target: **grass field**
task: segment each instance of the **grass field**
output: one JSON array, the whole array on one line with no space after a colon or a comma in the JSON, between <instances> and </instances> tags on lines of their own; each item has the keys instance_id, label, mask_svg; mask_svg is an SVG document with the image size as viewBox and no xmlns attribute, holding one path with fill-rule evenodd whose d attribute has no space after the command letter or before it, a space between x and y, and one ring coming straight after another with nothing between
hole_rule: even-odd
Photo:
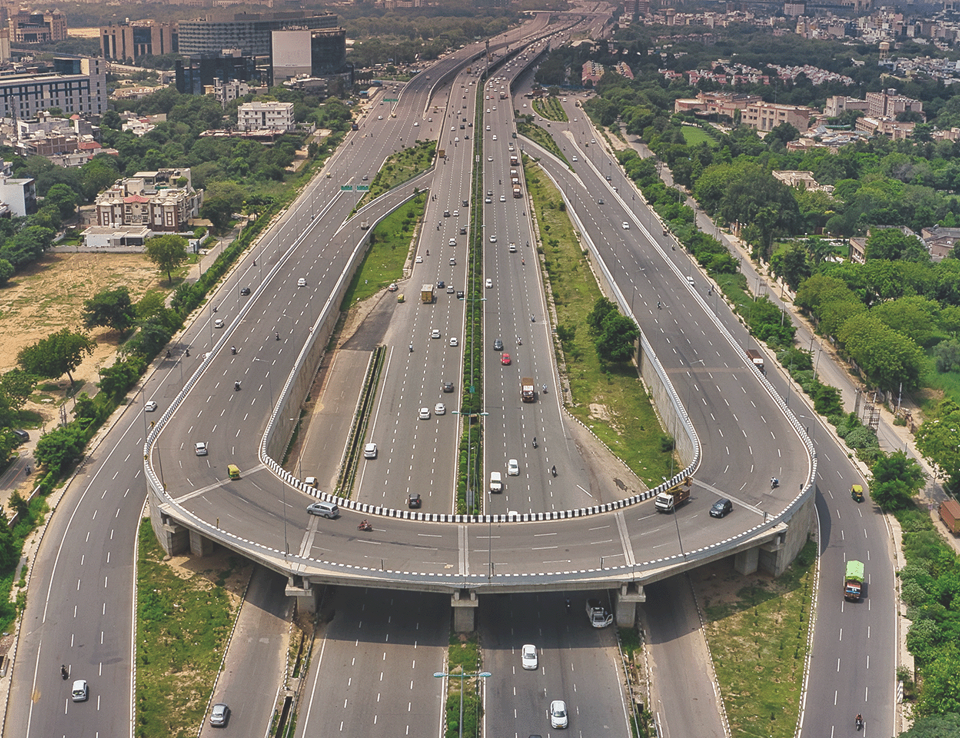
<instances>
[{"instance_id":1,"label":"grass field","mask_svg":"<svg viewBox=\"0 0 960 738\"><path fill-rule=\"evenodd\" d=\"M681 130L687 145L696 145L701 143L705 143L712 147L716 146L716 141L702 129L695 126L683 125Z\"/></svg>"},{"instance_id":2,"label":"grass field","mask_svg":"<svg viewBox=\"0 0 960 738\"><path fill-rule=\"evenodd\" d=\"M422 193L382 220L370 236L372 244L345 295L342 305L343 310L375 294L403 277L403 268L409 255L410 246L423 216L426 200L426 194ZM407 296L418 300L419 294Z\"/></svg>"},{"instance_id":3,"label":"grass field","mask_svg":"<svg viewBox=\"0 0 960 738\"><path fill-rule=\"evenodd\" d=\"M164 562L165 554L155 538L149 520L143 520L139 532L139 542L136 656L136 727L134 733L138 738L185 738L197 735L238 609L240 597L252 570L252 564L238 556L222 552L205 558L180 557Z\"/></svg>"},{"instance_id":4,"label":"grass field","mask_svg":"<svg viewBox=\"0 0 960 738\"><path fill-rule=\"evenodd\" d=\"M816 543L809 541L789 569L778 579L759 573L745 577L736 573L726 560L691 572L694 588L699 592L706 619L705 628L716 672L733 736L765 736L771 738L793 738L797 723L807 645L815 570ZM822 596L835 597L837 593L831 590Z\"/></svg>"},{"instance_id":5,"label":"grass field","mask_svg":"<svg viewBox=\"0 0 960 738\"><path fill-rule=\"evenodd\" d=\"M573 403L568 409L586 425L649 486L654 486L670 473L672 453L663 451L660 444L663 433L649 398L633 366L605 366L601 364L586 326L586 319L601 293L568 217L559 192L537 167L525 159L526 182L534 201L541 232L544 261L557 312L558 332L563 338L562 345Z\"/></svg>"}]
</instances>

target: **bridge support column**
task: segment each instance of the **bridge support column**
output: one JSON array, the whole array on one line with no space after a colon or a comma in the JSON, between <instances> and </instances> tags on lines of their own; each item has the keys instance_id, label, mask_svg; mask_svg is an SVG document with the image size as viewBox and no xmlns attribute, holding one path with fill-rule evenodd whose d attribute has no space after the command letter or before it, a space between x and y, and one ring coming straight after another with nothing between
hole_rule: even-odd
<instances>
[{"instance_id":1,"label":"bridge support column","mask_svg":"<svg viewBox=\"0 0 960 738\"><path fill-rule=\"evenodd\" d=\"M754 547L735 554L734 559L734 567L737 572L742 575L748 575L756 572L758 568L759 554L759 547Z\"/></svg>"},{"instance_id":2,"label":"bridge support column","mask_svg":"<svg viewBox=\"0 0 960 738\"><path fill-rule=\"evenodd\" d=\"M454 630L458 633L468 633L476 630L476 610L478 603L477 595L475 590L459 590L451 596L451 606L453 607L454 621Z\"/></svg>"},{"instance_id":3,"label":"bridge support column","mask_svg":"<svg viewBox=\"0 0 960 738\"><path fill-rule=\"evenodd\" d=\"M212 540L193 530L189 530L189 545L191 555L201 557L211 555L214 549L214 544Z\"/></svg>"},{"instance_id":4,"label":"bridge support column","mask_svg":"<svg viewBox=\"0 0 960 738\"><path fill-rule=\"evenodd\" d=\"M626 628L633 627L636 619L636 607L638 603L643 603L646 599L645 592L642 586L636 583L629 582L622 584L617 592L615 600L615 620L617 627Z\"/></svg>"},{"instance_id":5,"label":"bridge support column","mask_svg":"<svg viewBox=\"0 0 960 738\"><path fill-rule=\"evenodd\" d=\"M312 583L299 576L288 577L288 581L285 590L285 596L295 598L298 612L303 613L315 614L317 610L319 587L314 586Z\"/></svg>"},{"instance_id":6,"label":"bridge support column","mask_svg":"<svg viewBox=\"0 0 960 738\"><path fill-rule=\"evenodd\" d=\"M150 523L158 542L168 556L175 556L187 552L190 546L188 529L177 522L164 513L159 504L157 504L155 494L148 495Z\"/></svg>"}]
</instances>

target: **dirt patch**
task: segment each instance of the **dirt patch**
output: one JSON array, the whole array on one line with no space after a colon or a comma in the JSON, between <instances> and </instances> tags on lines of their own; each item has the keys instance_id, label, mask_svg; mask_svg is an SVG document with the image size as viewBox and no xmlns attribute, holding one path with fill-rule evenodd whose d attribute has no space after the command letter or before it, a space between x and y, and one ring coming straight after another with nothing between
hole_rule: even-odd
<instances>
[{"instance_id":1,"label":"dirt patch","mask_svg":"<svg viewBox=\"0 0 960 738\"><path fill-rule=\"evenodd\" d=\"M609 423L611 419L611 416L604 405L592 403L589 406L589 418L600 420Z\"/></svg>"},{"instance_id":2,"label":"dirt patch","mask_svg":"<svg viewBox=\"0 0 960 738\"><path fill-rule=\"evenodd\" d=\"M194 585L200 589L211 590L216 586L222 586L229 596L232 607L238 605L249 582L252 571L249 562L239 559L235 553L224 549L219 549L213 554L200 558L189 556L180 556L169 558L165 562L172 574L183 580L192 580ZM214 581L213 576L220 577L226 572L227 576L221 581Z\"/></svg>"},{"instance_id":3,"label":"dirt patch","mask_svg":"<svg viewBox=\"0 0 960 738\"><path fill-rule=\"evenodd\" d=\"M150 290L159 289L161 276L143 254L127 254L51 253L17 275L0 293L0 373L16 367L16 357L21 349L65 327L76 330L81 329L83 303L101 290L126 286L134 302ZM119 342L117 333L99 327L88 333L98 344L94 351L73 374L76 380L97 381L97 368L111 366ZM29 403L25 409L40 413L46 423L56 417L60 396L51 403ZM57 383L61 391L67 390L67 378L62 376Z\"/></svg>"}]
</instances>

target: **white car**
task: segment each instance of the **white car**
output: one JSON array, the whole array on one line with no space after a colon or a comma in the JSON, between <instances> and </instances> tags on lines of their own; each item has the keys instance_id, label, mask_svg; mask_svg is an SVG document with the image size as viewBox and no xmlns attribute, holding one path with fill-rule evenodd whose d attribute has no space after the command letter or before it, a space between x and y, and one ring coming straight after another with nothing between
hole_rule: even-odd
<instances>
[{"instance_id":1,"label":"white car","mask_svg":"<svg viewBox=\"0 0 960 738\"><path fill-rule=\"evenodd\" d=\"M550 705L550 717L551 727L557 729L568 728L568 719L566 707L564 701L560 700L553 700Z\"/></svg>"},{"instance_id":2,"label":"white car","mask_svg":"<svg viewBox=\"0 0 960 738\"><path fill-rule=\"evenodd\" d=\"M419 122L414 122L414 127L419 127Z\"/></svg>"},{"instance_id":3,"label":"white car","mask_svg":"<svg viewBox=\"0 0 960 738\"><path fill-rule=\"evenodd\" d=\"M486 131L490 131L491 129L490 125L487 125L485 129Z\"/></svg>"},{"instance_id":4,"label":"white car","mask_svg":"<svg viewBox=\"0 0 960 738\"><path fill-rule=\"evenodd\" d=\"M456 218L459 216L459 212L458 210L454 210L453 213L453 217Z\"/></svg>"},{"instance_id":5,"label":"white car","mask_svg":"<svg viewBox=\"0 0 960 738\"><path fill-rule=\"evenodd\" d=\"M505 202L506 200L505 195L501 195L500 198L500 202Z\"/></svg>"},{"instance_id":6,"label":"white car","mask_svg":"<svg viewBox=\"0 0 960 738\"><path fill-rule=\"evenodd\" d=\"M497 236L495 235L491 235L489 238L490 243L496 243L497 241Z\"/></svg>"},{"instance_id":7,"label":"white car","mask_svg":"<svg viewBox=\"0 0 960 738\"><path fill-rule=\"evenodd\" d=\"M521 655L522 668L526 670L536 670L538 667L538 659L536 647L532 644L527 644L522 646Z\"/></svg>"},{"instance_id":8,"label":"white car","mask_svg":"<svg viewBox=\"0 0 960 738\"><path fill-rule=\"evenodd\" d=\"M424 407L419 409L419 419L424 420L430 419L431 417L430 409L428 407Z\"/></svg>"},{"instance_id":9,"label":"white car","mask_svg":"<svg viewBox=\"0 0 960 738\"><path fill-rule=\"evenodd\" d=\"M625 230L629 230L630 228L630 226L628 222L624 221L622 224L622 228Z\"/></svg>"},{"instance_id":10,"label":"white car","mask_svg":"<svg viewBox=\"0 0 960 738\"><path fill-rule=\"evenodd\" d=\"M445 415L446 409L444 403L440 402L435 404L434 413L439 416Z\"/></svg>"},{"instance_id":11,"label":"white car","mask_svg":"<svg viewBox=\"0 0 960 738\"><path fill-rule=\"evenodd\" d=\"M195 445L195 452L197 456L204 456L208 455L208 450L206 442L197 442Z\"/></svg>"},{"instance_id":12,"label":"white car","mask_svg":"<svg viewBox=\"0 0 960 738\"><path fill-rule=\"evenodd\" d=\"M431 338L433 339L437 339L441 338L441 333L439 329L433 329L431 332Z\"/></svg>"},{"instance_id":13,"label":"white car","mask_svg":"<svg viewBox=\"0 0 960 738\"><path fill-rule=\"evenodd\" d=\"M572 155L572 161L574 162L578 162L578 157L574 155L573 157Z\"/></svg>"},{"instance_id":14,"label":"white car","mask_svg":"<svg viewBox=\"0 0 960 738\"><path fill-rule=\"evenodd\" d=\"M305 278L299 278L298 281L298 287L302 287L306 286L306 282Z\"/></svg>"},{"instance_id":15,"label":"white car","mask_svg":"<svg viewBox=\"0 0 960 738\"><path fill-rule=\"evenodd\" d=\"M493 284L492 279L488 277L485 281L485 287L488 288L492 288Z\"/></svg>"},{"instance_id":16,"label":"white car","mask_svg":"<svg viewBox=\"0 0 960 738\"><path fill-rule=\"evenodd\" d=\"M519 466L517 459L510 459L508 462L508 467L507 472L508 476L519 476L520 473Z\"/></svg>"},{"instance_id":17,"label":"white car","mask_svg":"<svg viewBox=\"0 0 960 738\"><path fill-rule=\"evenodd\" d=\"M452 347L457 347L458 345L458 338L456 337L451 337L449 341L449 345Z\"/></svg>"},{"instance_id":18,"label":"white car","mask_svg":"<svg viewBox=\"0 0 960 738\"><path fill-rule=\"evenodd\" d=\"M224 322L223 320L218 318L214 320L214 328L218 329L222 329L224 326Z\"/></svg>"},{"instance_id":19,"label":"white car","mask_svg":"<svg viewBox=\"0 0 960 738\"><path fill-rule=\"evenodd\" d=\"M364 447L364 458L369 459L375 459L377 456L377 447L376 443L367 443Z\"/></svg>"},{"instance_id":20,"label":"white car","mask_svg":"<svg viewBox=\"0 0 960 738\"><path fill-rule=\"evenodd\" d=\"M457 245L456 238L453 237L449 239L448 245L451 246L455 246Z\"/></svg>"},{"instance_id":21,"label":"white car","mask_svg":"<svg viewBox=\"0 0 960 738\"><path fill-rule=\"evenodd\" d=\"M689 285L693 286L694 284L694 280L692 276L686 276L685 278Z\"/></svg>"},{"instance_id":22,"label":"white car","mask_svg":"<svg viewBox=\"0 0 960 738\"><path fill-rule=\"evenodd\" d=\"M158 406L156 402L151 400L145 403L144 408L144 412L152 412L157 410Z\"/></svg>"},{"instance_id":23,"label":"white car","mask_svg":"<svg viewBox=\"0 0 960 738\"><path fill-rule=\"evenodd\" d=\"M492 156L488 156L488 162L493 162L493 158Z\"/></svg>"},{"instance_id":24,"label":"white car","mask_svg":"<svg viewBox=\"0 0 960 738\"><path fill-rule=\"evenodd\" d=\"M415 259L415 263L423 263L423 259L422 255L418 255Z\"/></svg>"},{"instance_id":25,"label":"white car","mask_svg":"<svg viewBox=\"0 0 960 738\"><path fill-rule=\"evenodd\" d=\"M495 133L492 137L493 142L494 141L497 141L498 139L497 135Z\"/></svg>"}]
</instances>

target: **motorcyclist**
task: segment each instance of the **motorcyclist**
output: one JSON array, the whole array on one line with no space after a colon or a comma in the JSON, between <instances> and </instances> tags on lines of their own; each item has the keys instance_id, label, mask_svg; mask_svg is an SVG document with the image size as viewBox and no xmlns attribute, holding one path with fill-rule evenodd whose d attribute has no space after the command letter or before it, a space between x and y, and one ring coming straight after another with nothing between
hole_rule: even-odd
<instances>
[{"instance_id":1,"label":"motorcyclist","mask_svg":"<svg viewBox=\"0 0 960 738\"><path fill-rule=\"evenodd\" d=\"M537 448L537 441L536 437L533 437L532 443L532 447Z\"/></svg>"},{"instance_id":2,"label":"motorcyclist","mask_svg":"<svg viewBox=\"0 0 960 738\"><path fill-rule=\"evenodd\" d=\"M68 672L66 667L63 663L60 668L61 672L62 678L65 679L68 677Z\"/></svg>"},{"instance_id":3,"label":"motorcyclist","mask_svg":"<svg viewBox=\"0 0 960 738\"><path fill-rule=\"evenodd\" d=\"M237 352L237 350L235 346L231 346L231 354L235 355Z\"/></svg>"},{"instance_id":4,"label":"motorcyclist","mask_svg":"<svg viewBox=\"0 0 960 738\"><path fill-rule=\"evenodd\" d=\"M861 729L863 725L863 722L862 715L858 713L856 719L856 724L857 730Z\"/></svg>"},{"instance_id":5,"label":"motorcyclist","mask_svg":"<svg viewBox=\"0 0 960 738\"><path fill-rule=\"evenodd\" d=\"M412 343L410 344L409 345L409 352L413 353L413 347Z\"/></svg>"},{"instance_id":6,"label":"motorcyclist","mask_svg":"<svg viewBox=\"0 0 960 738\"><path fill-rule=\"evenodd\" d=\"M552 476L556 477L557 474L556 467L554 464L551 469Z\"/></svg>"},{"instance_id":7,"label":"motorcyclist","mask_svg":"<svg viewBox=\"0 0 960 738\"><path fill-rule=\"evenodd\" d=\"M275 335L276 342L280 340L279 332L276 332Z\"/></svg>"},{"instance_id":8,"label":"motorcyclist","mask_svg":"<svg viewBox=\"0 0 960 738\"><path fill-rule=\"evenodd\" d=\"M235 386L234 384L235 391L239 391L241 387L240 381L235 381Z\"/></svg>"},{"instance_id":9,"label":"motorcyclist","mask_svg":"<svg viewBox=\"0 0 960 738\"><path fill-rule=\"evenodd\" d=\"M542 387L543 393L546 394L547 392L547 385L544 384Z\"/></svg>"}]
</instances>

